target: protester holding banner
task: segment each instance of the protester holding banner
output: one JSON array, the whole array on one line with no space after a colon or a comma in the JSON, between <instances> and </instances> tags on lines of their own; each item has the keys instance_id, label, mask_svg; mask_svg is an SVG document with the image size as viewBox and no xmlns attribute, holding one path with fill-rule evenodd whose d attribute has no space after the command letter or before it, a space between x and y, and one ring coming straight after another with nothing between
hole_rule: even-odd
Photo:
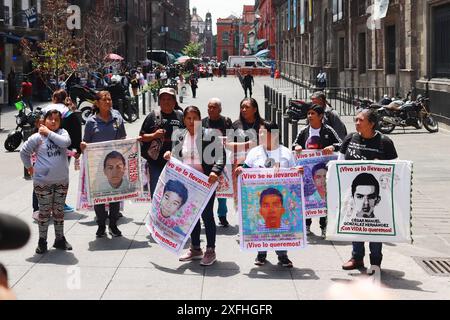
<instances>
[{"instance_id":1,"label":"protester holding banner","mask_svg":"<svg viewBox=\"0 0 450 320\"><path fill-rule=\"evenodd\" d=\"M330 126L323 123L323 119L325 110L321 105L310 105L307 115L309 124L300 131L293 145L294 150L298 153L300 153L305 149L309 150L316 149L322 149L324 155L330 155L334 152L339 150L342 142L335 130ZM327 217L320 217L320 225L322 232L322 237L325 237L327 222ZM308 218L306 221L307 235L311 235L310 227L312 223L312 219ZM323 172L316 171L315 173L321 174Z\"/></svg>"},{"instance_id":2,"label":"protester holding banner","mask_svg":"<svg viewBox=\"0 0 450 320\"><path fill-rule=\"evenodd\" d=\"M248 150L258 145L259 141L259 130L264 121L264 120L260 115L257 101L253 98L244 98L240 104L240 112L239 119L232 124L232 129L234 129L234 140L227 142L227 147L234 152L233 169L233 188L236 194L237 186L237 181L236 168L244 163ZM236 201L237 197L236 195L234 200Z\"/></svg>"},{"instance_id":3,"label":"protester holding banner","mask_svg":"<svg viewBox=\"0 0 450 320\"><path fill-rule=\"evenodd\" d=\"M279 144L279 129L276 123L268 121L264 121L260 130L259 133L261 145L254 148L248 153L243 166L236 169L237 175L241 174L243 172L243 168L291 168L295 167L295 161L292 152L287 148ZM274 188L268 189L261 194L260 204L262 208L265 201L270 197L278 199L283 206L283 196ZM283 250L276 251L280 265L290 268L294 266L288 257L287 251ZM266 264L267 251L259 251L255 260L255 265L260 266Z\"/></svg>"},{"instance_id":4,"label":"protester holding banner","mask_svg":"<svg viewBox=\"0 0 450 320\"><path fill-rule=\"evenodd\" d=\"M84 151L88 143L92 143L123 139L126 139L126 133L123 118L117 110L112 109L112 101L110 93L107 91L99 91L96 96L94 114L87 120L84 132L83 142L81 144L81 150ZM109 202L109 216L106 211L105 204L100 204L94 205L97 221L98 229L95 235L100 238L106 236L106 219L109 217L109 233L116 238L122 235L117 226L117 221L119 217L120 202Z\"/></svg>"},{"instance_id":5,"label":"protester holding banner","mask_svg":"<svg viewBox=\"0 0 450 320\"><path fill-rule=\"evenodd\" d=\"M231 119L227 117L221 116L222 106L220 99L216 98L211 98L208 103L208 116L202 120L202 124L203 128L210 129L216 129L220 131L220 136L226 137L227 133L226 131L232 128L232 123ZM223 227L228 227L229 223L227 220L227 214L228 210L227 207L227 198L218 198L218 215L220 223Z\"/></svg>"},{"instance_id":6,"label":"protester holding banner","mask_svg":"<svg viewBox=\"0 0 450 320\"><path fill-rule=\"evenodd\" d=\"M173 152L167 151L164 156L164 159L169 160L171 156L175 157L184 163L209 177L208 183L212 184L217 181L223 170L225 163L225 150L219 136L215 136L202 127L201 129L201 115L199 109L194 106L189 106L184 111L183 118L186 129L177 132L174 143ZM181 261L189 261L197 259L201 259L200 264L204 266L212 265L216 260L215 246L216 236L216 225L214 219L213 209L215 194L213 194L205 208L202 214L207 241L206 251L204 255L200 245L200 236L201 230L200 219L197 223L191 233L191 246L189 250L178 259Z\"/></svg>"},{"instance_id":7,"label":"protester holding banner","mask_svg":"<svg viewBox=\"0 0 450 320\"><path fill-rule=\"evenodd\" d=\"M148 162L150 173L150 183L151 195L153 196L160 175L167 161L163 157L166 152L172 150L172 142L171 137L174 130L178 128L183 128L183 112L174 109L177 103L176 98L176 91L172 88L163 88L159 90L160 110L154 110L147 116L141 128L140 133L142 140L141 154Z\"/></svg>"},{"instance_id":8,"label":"protester holding banner","mask_svg":"<svg viewBox=\"0 0 450 320\"><path fill-rule=\"evenodd\" d=\"M47 238L50 216L53 215L55 231L55 241L53 247L64 250L72 250L72 246L66 241L64 234L64 216L63 209L68 190L69 178L69 166L66 153L71 141L67 131L60 128L61 124L61 113L57 110L49 110L44 116L44 122L40 127L38 133L33 134L25 143L22 148L20 154L23 163L29 174L33 176L34 186L34 191L37 197L39 206L39 219L38 223L39 233L39 241L35 253L42 254L47 251ZM36 162L34 166L31 163L31 154L36 153Z\"/></svg>"},{"instance_id":9,"label":"protester holding banner","mask_svg":"<svg viewBox=\"0 0 450 320\"><path fill-rule=\"evenodd\" d=\"M343 142L340 151L339 160L395 160L398 156L395 147L391 139L383 134L375 130L377 119L376 112L372 109L365 109L356 114L355 123L356 132L348 135ZM364 242L353 242L352 258L341 267L345 270L351 270L365 267L364 266L365 246ZM369 242L370 252L370 263L374 266L380 266L382 259L382 242ZM371 214L378 200L374 197L371 205L367 204L364 210ZM369 185L367 182L361 182L355 181L352 186L352 194L359 184ZM375 180L375 184L379 183Z\"/></svg>"}]
</instances>

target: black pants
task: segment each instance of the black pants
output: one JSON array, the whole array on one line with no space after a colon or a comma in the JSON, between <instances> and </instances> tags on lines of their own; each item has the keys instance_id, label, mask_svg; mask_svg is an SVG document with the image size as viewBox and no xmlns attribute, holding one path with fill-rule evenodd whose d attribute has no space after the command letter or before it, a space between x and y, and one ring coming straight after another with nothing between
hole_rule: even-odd
<instances>
[{"instance_id":1,"label":"black pants","mask_svg":"<svg viewBox=\"0 0 450 320\"><path fill-rule=\"evenodd\" d=\"M99 205L94 205L94 209L97 217L97 222L98 226L105 226L106 224L106 219L108 218L108 214L105 207L105 204L101 204ZM116 226L117 221L120 208L120 202L112 202L114 203L109 203L109 225L112 226Z\"/></svg>"},{"instance_id":2,"label":"black pants","mask_svg":"<svg viewBox=\"0 0 450 320\"><path fill-rule=\"evenodd\" d=\"M216 234L216 225L215 223L213 209L215 197L215 192L210 199L207 205L202 213L202 219L204 223L207 242L207 248L215 248ZM191 233L191 241L192 247L196 248L200 248L200 239L201 229L200 218Z\"/></svg>"},{"instance_id":3,"label":"black pants","mask_svg":"<svg viewBox=\"0 0 450 320\"><path fill-rule=\"evenodd\" d=\"M252 87L250 86L244 86L245 97L247 97L247 90L249 90L250 96L251 98L252 96Z\"/></svg>"},{"instance_id":4,"label":"black pants","mask_svg":"<svg viewBox=\"0 0 450 320\"><path fill-rule=\"evenodd\" d=\"M196 98L196 91L198 89L191 86L193 98Z\"/></svg>"},{"instance_id":5,"label":"black pants","mask_svg":"<svg viewBox=\"0 0 450 320\"><path fill-rule=\"evenodd\" d=\"M327 217L320 217L320 222L319 220L320 226L321 229L325 229L327 225ZM306 219L306 225L309 226L312 224L312 219L310 218L308 219Z\"/></svg>"}]
</instances>

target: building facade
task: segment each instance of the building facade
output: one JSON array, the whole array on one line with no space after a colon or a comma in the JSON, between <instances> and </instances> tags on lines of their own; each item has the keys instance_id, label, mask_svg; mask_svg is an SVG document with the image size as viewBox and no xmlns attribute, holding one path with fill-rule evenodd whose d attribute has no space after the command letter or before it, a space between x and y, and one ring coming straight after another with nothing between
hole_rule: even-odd
<instances>
[{"instance_id":1,"label":"building facade","mask_svg":"<svg viewBox=\"0 0 450 320\"><path fill-rule=\"evenodd\" d=\"M416 0L404 0L388 1L387 13L378 20L374 20L373 0L280 0L276 2L277 12L277 35L280 40L277 47L278 65L283 74L307 83L313 82L321 68L328 74L328 86L339 87L393 87L398 94L405 96L410 89L416 89L416 93L428 91L431 101L431 108L443 121L450 119L450 107L444 105L445 97L450 99L450 48L450 0Z\"/></svg>"},{"instance_id":2,"label":"building facade","mask_svg":"<svg viewBox=\"0 0 450 320\"><path fill-rule=\"evenodd\" d=\"M31 67L22 54L20 42L21 38L24 37L32 41L40 40L44 36L38 25L38 15L41 11L41 0L0 0L0 69L3 74L3 78L6 78L9 73L12 69L18 74L31 72Z\"/></svg>"},{"instance_id":3,"label":"building facade","mask_svg":"<svg viewBox=\"0 0 450 320\"><path fill-rule=\"evenodd\" d=\"M257 26L257 39L261 41L260 43L263 44L264 39L267 42L266 47L270 52L270 57L273 59L277 59L276 52L276 45L277 41L276 36L276 9L274 0L255 0L255 9L258 21Z\"/></svg>"}]
</instances>

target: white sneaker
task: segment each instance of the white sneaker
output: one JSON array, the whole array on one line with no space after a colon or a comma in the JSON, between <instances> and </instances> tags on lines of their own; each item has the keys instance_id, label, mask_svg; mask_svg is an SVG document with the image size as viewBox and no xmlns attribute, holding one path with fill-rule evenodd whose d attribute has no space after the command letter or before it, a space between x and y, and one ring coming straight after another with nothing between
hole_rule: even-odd
<instances>
[{"instance_id":1,"label":"white sneaker","mask_svg":"<svg viewBox=\"0 0 450 320\"><path fill-rule=\"evenodd\" d=\"M306 226L306 233L308 236L312 234L310 226Z\"/></svg>"},{"instance_id":2,"label":"white sneaker","mask_svg":"<svg viewBox=\"0 0 450 320\"><path fill-rule=\"evenodd\" d=\"M326 229L321 229L321 235L324 240L326 237Z\"/></svg>"},{"instance_id":3,"label":"white sneaker","mask_svg":"<svg viewBox=\"0 0 450 320\"><path fill-rule=\"evenodd\" d=\"M35 211L34 211L32 215L33 219L38 222L39 220L39 210Z\"/></svg>"}]
</instances>

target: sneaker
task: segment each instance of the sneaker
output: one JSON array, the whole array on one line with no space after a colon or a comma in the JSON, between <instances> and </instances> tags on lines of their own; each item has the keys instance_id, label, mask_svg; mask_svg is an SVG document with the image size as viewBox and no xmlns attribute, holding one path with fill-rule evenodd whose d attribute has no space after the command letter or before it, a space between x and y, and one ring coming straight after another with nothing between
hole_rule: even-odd
<instances>
[{"instance_id":1,"label":"sneaker","mask_svg":"<svg viewBox=\"0 0 450 320\"><path fill-rule=\"evenodd\" d=\"M200 249L196 249L190 248L186 253L179 257L179 261L187 261L198 260L203 258L203 251Z\"/></svg>"},{"instance_id":2,"label":"sneaker","mask_svg":"<svg viewBox=\"0 0 450 320\"><path fill-rule=\"evenodd\" d=\"M312 235L311 228L310 226L306 226L306 232L308 236L311 235Z\"/></svg>"},{"instance_id":3,"label":"sneaker","mask_svg":"<svg viewBox=\"0 0 450 320\"><path fill-rule=\"evenodd\" d=\"M37 247L35 252L38 254L43 254L48 251L47 246L47 241L45 239L41 238L39 238L38 247Z\"/></svg>"},{"instance_id":4,"label":"sneaker","mask_svg":"<svg viewBox=\"0 0 450 320\"><path fill-rule=\"evenodd\" d=\"M324 240L326 237L326 229L321 229L321 235Z\"/></svg>"},{"instance_id":5,"label":"sneaker","mask_svg":"<svg viewBox=\"0 0 450 320\"><path fill-rule=\"evenodd\" d=\"M118 219L122 217L123 217L122 211L121 213L120 210L117 216Z\"/></svg>"},{"instance_id":6,"label":"sneaker","mask_svg":"<svg viewBox=\"0 0 450 320\"><path fill-rule=\"evenodd\" d=\"M291 268L293 267L293 263L289 260L287 255L282 256L278 257L278 264L282 266L282 267Z\"/></svg>"},{"instance_id":7,"label":"sneaker","mask_svg":"<svg viewBox=\"0 0 450 320\"><path fill-rule=\"evenodd\" d=\"M253 264L260 266L264 265L266 262L266 255L262 254L258 254L255 260L255 263Z\"/></svg>"},{"instance_id":8,"label":"sneaker","mask_svg":"<svg viewBox=\"0 0 450 320\"><path fill-rule=\"evenodd\" d=\"M122 236L122 235L121 231L116 227L118 226L109 226L109 233L114 237L118 237Z\"/></svg>"},{"instance_id":9,"label":"sneaker","mask_svg":"<svg viewBox=\"0 0 450 320\"><path fill-rule=\"evenodd\" d=\"M72 207L66 204L64 206L63 212L66 213L70 213L75 211L76 210Z\"/></svg>"},{"instance_id":10,"label":"sneaker","mask_svg":"<svg viewBox=\"0 0 450 320\"><path fill-rule=\"evenodd\" d=\"M34 211L32 215L33 219L38 222L39 220L39 210L35 211Z\"/></svg>"},{"instance_id":11,"label":"sneaker","mask_svg":"<svg viewBox=\"0 0 450 320\"><path fill-rule=\"evenodd\" d=\"M60 239L55 240L53 247L57 249L66 250L70 251L71 249L72 251L72 246L67 241L65 237L64 236Z\"/></svg>"},{"instance_id":12,"label":"sneaker","mask_svg":"<svg viewBox=\"0 0 450 320\"><path fill-rule=\"evenodd\" d=\"M229 223L226 218L227 217L219 217L219 222L220 220L219 224L225 228L229 227Z\"/></svg>"},{"instance_id":13,"label":"sneaker","mask_svg":"<svg viewBox=\"0 0 450 320\"><path fill-rule=\"evenodd\" d=\"M200 263L200 265L205 266L209 266L213 264L216 260L216 256L214 248L207 248L205 253Z\"/></svg>"},{"instance_id":14,"label":"sneaker","mask_svg":"<svg viewBox=\"0 0 450 320\"><path fill-rule=\"evenodd\" d=\"M106 236L106 231L105 233L106 227L107 226L99 226L97 232L96 231L96 236L97 238L101 238Z\"/></svg>"}]
</instances>

